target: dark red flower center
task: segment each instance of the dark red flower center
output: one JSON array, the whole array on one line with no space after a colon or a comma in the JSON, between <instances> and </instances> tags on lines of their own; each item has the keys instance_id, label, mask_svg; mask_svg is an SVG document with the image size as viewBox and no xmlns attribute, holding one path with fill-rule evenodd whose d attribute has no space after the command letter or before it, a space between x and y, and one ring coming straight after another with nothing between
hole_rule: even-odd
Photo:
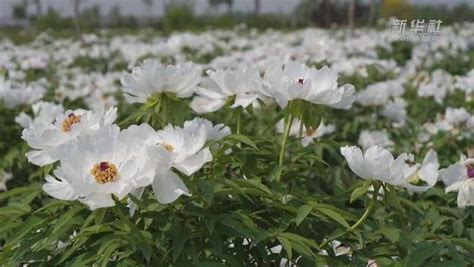
<instances>
[{"instance_id":1,"label":"dark red flower center","mask_svg":"<svg viewBox=\"0 0 474 267\"><path fill-rule=\"evenodd\" d=\"M108 169L109 167L109 166L108 162L100 162L100 171L104 171Z\"/></svg>"},{"instance_id":2,"label":"dark red flower center","mask_svg":"<svg viewBox=\"0 0 474 267\"><path fill-rule=\"evenodd\" d=\"M465 166L467 167L467 174L468 178L474 178L474 166L469 165Z\"/></svg>"},{"instance_id":3,"label":"dark red flower center","mask_svg":"<svg viewBox=\"0 0 474 267\"><path fill-rule=\"evenodd\" d=\"M299 84L303 85L304 81L304 79L303 78L299 78L298 81Z\"/></svg>"}]
</instances>

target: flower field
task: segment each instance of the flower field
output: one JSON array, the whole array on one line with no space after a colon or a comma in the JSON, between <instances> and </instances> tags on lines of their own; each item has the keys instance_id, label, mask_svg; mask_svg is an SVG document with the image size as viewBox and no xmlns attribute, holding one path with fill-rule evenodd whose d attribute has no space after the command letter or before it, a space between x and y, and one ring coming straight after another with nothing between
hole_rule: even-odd
<instances>
[{"instance_id":1,"label":"flower field","mask_svg":"<svg viewBox=\"0 0 474 267\"><path fill-rule=\"evenodd\" d=\"M106 30L77 39L42 32L32 42L16 43L7 38L0 39L0 191L0 255L0 266L434 266L474 266L474 52L474 23L445 25L438 40L426 42L393 41L390 29L325 30L314 28L289 31L260 31L239 27L232 30L210 30L196 33L177 32L165 36L147 29L125 34Z\"/></svg>"}]
</instances>

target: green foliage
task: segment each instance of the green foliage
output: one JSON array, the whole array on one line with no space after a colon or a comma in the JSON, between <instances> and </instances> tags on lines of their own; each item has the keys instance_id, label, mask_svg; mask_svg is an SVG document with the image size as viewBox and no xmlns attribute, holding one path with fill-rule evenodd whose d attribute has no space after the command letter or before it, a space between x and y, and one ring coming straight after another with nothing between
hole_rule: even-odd
<instances>
[{"instance_id":1,"label":"green foliage","mask_svg":"<svg viewBox=\"0 0 474 267\"><path fill-rule=\"evenodd\" d=\"M177 30L184 30L191 27L195 22L195 18L192 7L189 4L183 3L179 4L172 4L167 7L165 16L161 20L162 25L165 32L171 32Z\"/></svg>"},{"instance_id":2,"label":"green foliage","mask_svg":"<svg viewBox=\"0 0 474 267\"><path fill-rule=\"evenodd\" d=\"M26 264L34 266L278 266L283 257L300 266L366 266L369 260L375 260L381 266L474 266L474 208L457 209L454 194L446 194L439 185L422 194L410 193L386 184L382 185L384 196L376 194L371 186L378 188L379 184L357 178L344 163L338 149L343 145L356 143L361 130L373 127L389 129L389 135L396 141L395 152L414 151L418 133L415 126L433 119L433 114L444 111L446 106L463 106L470 112L474 111L474 104L466 102L464 93L453 93L442 106L429 99L416 97L416 88L407 87L404 98L409 103L407 127L393 128L387 119L372 116L377 108L354 106L350 111L327 109L301 101L292 101L284 112L271 105L262 104L261 109L231 109L232 98L222 110L203 116L208 119L229 125L234 133L221 140L209 143L214 159L192 177L182 177L193 196L183 197L168 205L159 204L148 189L140 200L133 196L121 202L116 200L116 207L89 211L82 203L57 200L47 196L41 189L45 175L55 169L52 165L37 169L26 162L24 154L29 150L21 139L21 129L13 120L20 111L31 113L29 107L19 107L13 111L0 105L0 171L10 171L15 178L7 183L8 191L0 194L0 265L15 266ZM172 94L153 95L145 105L126 104L120 91L116 96L119 103L119 123L122 128L145 121L158 130L168 123L178 125L196 116L190 109L188 100L179 100ZM288 121L291 116L301 119L308 128L316 128L323 119L336 125L337 131L329 137L325 137L306 147L301 146L299 138L289 138L282 164L278 164L282 136L275 133L274 125L281 119ZM438 151L442 166L458 160L459 153L472 144L472 139L460 141L447 133L441 133L433 138L433 148ZM125 62L112 53L110 58L77 57L70 67L77 67L89 72L104 72L125 69ZM341 78L341 82L351 82L360 90L372 83L392 78L391 73L382 73L374 66L368 66L368 78L356 76ZM392 52L381 51L379 56L403 64L411 55L411 46L395 42ZM471 67L472 55L470 50L466 65L451 57L439 63L435 68L446 68L453 73L464 73ZM184 54L189 60L206 63L222 53L218 48L212 53L202 55L197 51L185 48ZM26 75L28 80L54 75L54 68ZM82 100L63 102L67 108L85 107ZM127 207L131 202L138 207L132 216ZM338 248L332 247L336 240L342 243ZM351 253L338 255L345 248ZM428 147L422 146L419 150L426 151Z\"/></svg>"},{"instance_id":3,"label":"green foliage","mask_svg":"<svg viewBox=\"0 0 474 267\"><path fill-rule=\"evenodd\" d=\"M406 61L410 59L411 57L412 50L414 45L410 42L398 41L396 41L391 43L391 45L392 51L387 51L386 49L382 48L378 48L378 57L382 59L392 59L396 61L398 65L405 65Z\"/></svg>"}]
</instances>

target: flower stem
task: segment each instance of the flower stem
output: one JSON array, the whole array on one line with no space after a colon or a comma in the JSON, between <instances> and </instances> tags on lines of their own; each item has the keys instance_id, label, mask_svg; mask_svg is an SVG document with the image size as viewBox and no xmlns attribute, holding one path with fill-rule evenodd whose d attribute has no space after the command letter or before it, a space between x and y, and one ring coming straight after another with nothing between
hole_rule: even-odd
<instances>
[{"instance_id":1,"label":"flower stem","mask_svg":"<svg viewBox=\"0 0 474 267\"><path fill-rule=\"evenodd\" d=\"M161 124L162 128L164 128L167 122L167 106L168 98L167 100L166 95L163 95L161 98L162 102L161 113Z\"/></svg>"},{"instance_id":2,"label":"flower stem","mask_svg":"<svg viewBox=\"0 0 474 267\"><path fill-rule=\"evenodd\" d=\"M361 225L366 219L370 213L371 213L375 206L377 201L378 193L380 186L380 184L379 183L375 183L374 186L374 192L371 200L367 208L359 220L347 230L350 232L352 232L353 231Z\"/></svg>"},{"instance_id":3,"label":"flower stem","mask_svg":"<svg viewBox=\"0 0 474 267\"><path fill-rule=\"evenodd\" d=\"M298 148L302 147L301 146L302 141L303 131L304 124L300 121L300 125L298 135L298 140L299 140L298 144Z\"/></svg>"},{"instance_id":4,"label":"flower stem","mask_svg":"<svg viewBox=\"0 0 474 267\"><path fill-rule=\"evenodd\" d=\"M348 229L347 228L346 232L342 232L338 235L332 238L328 239L327 239L321 243L319 247L322 248L328 244L331 241L341 236L345 233L354 231L357 228L364 222L373 210L376 204L379 189L381 185L380 183L376 182L374 184L374 192L371 200L365 211L358 221Z\"/></svg>"},{"instance_id":5,"label":"flower stem","mask_svg":"<svg viewBox=\"0 0 474 267\"><path fill-rule=\"evenodd\" d=\"M236 111L237 112L236 125L236 134L240 134L241 132L241 114L242 112L241 107L238 107Z\"/></svg>"},{"instance_id":6,"label":"flower stem","mask_svg":"<svg viewBox=\"0 0 474 267\"><path fill-rule=\"evenodd\" d=\"M284 156L286 148L286 146L289 134L294 118L293 114L290 114L287 122L285 126L284 133L281 145L281 148L279 156L279 165L277 166L281 167L283 164ZM281 173L281 171L279 176L278 174L277 181L281 180L280 179Z\"/></svg>"}]
</instances>

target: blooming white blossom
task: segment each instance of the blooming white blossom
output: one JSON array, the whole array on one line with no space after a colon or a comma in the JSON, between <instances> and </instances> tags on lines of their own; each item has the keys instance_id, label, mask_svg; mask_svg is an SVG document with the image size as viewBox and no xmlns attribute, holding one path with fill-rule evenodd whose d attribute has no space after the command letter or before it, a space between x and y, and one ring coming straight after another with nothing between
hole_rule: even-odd
<instances>
[{"instance_id":1,"label":"blooming white blossom","mask_svg":"<svg viewBox=\"0 0 474 267\"><path fill-rule=\"evenodd\" d=\"M262 93L275 99L279 106L285 108L289 101L296 99L302 99L315 104L325 105L337 108L349 108L354 100L353 95L355 90L353 86L348 84L338 87L337 79L338 77L337 72L327 67L324 67L318 70L296 62L289 62L282 67L278 66L270 69L265 73L264 78L268 83L269 86L262 86Z\"/></svg>"},{"instance_id":2,"label":"blooming white blossom","mask_svg":"<svg viewBox=\"0 0 474 267\"><path fill-rule=\"evenodd\" d=\"M110 125L115 121L117 108L112 108L108 110L98 113L81 109L77 109L73 111L69 110L57 116L54 122L48 122L32 124L22 132L22 137L34 150L27 153L26 156L31 163L41 166L49 164L58 160L58 153L62 146L82 135L92 134L103 126Z\"/></svg>"},{"instance_id":3,"label":"blooming white blossom","mask_svg":"<svg viewBox=\"0 0 474 267\"><path fill-rule=\"evenodd\" d=\"M333 133L335 130L335 126L331 124L325 124L323 119L319 125L316 129L306 128L303 124L302 128L301 143L303 147L307 147L309 144L313 143L315 139L318 139L325 135ZM298 119L294 119L290 127L290 131L288 135L298 137L301 124L301 121ZM280 120L276 126L276 130L279 134L284 132L284 120Z\"/></svg>"},{"instance_id":4,"label":"blooming white blossom","mask_svg":"<svg viewBox=\"0 0 474 267\"><path fill-rule=\"evenodd\" d=\"M56 104L48 102L39 101L31 106L33 114L33 117L32 117L24 112L22 112L15 118L15 122L19 124L24 128L30 127L30 125L34 124L38 125L50 123L54 121L54 118L65 111L61 104Z\"/></svg>"},{"instance_id":5,"label":"blooming white blossom","mask_svg":"<svg viewBox=\"0 0 474 267\"><path fill-rule=\"evenodd\" d=\"M443 116L438 120L435 123L436 128L440 131L444 132L448 131L454 134L458 133L460 128L462 128L472 117L470 113L468 113L464 107L456 108L448 107L445 112L444 116Z\"/></svg>"},{"instance_id":6,"label":"blooming white blossom","mask_svg":"<svg viewBox=\"0 0 474 267\"><path fill-rule=\"evenodd\" d=\"M463 155L458 163L450 165L449 167L440 171L440 177L446 186L445 192L451 192L456 191L458 192L457 199L457 206L463 208L467 206L474 206L474 158L467 158Z\"/></svg>"},{"instance_id":7,"label":"blooming white blossom","mask_svg":"<svg viewBox=\"0 0 474 267\"><path fill-rule=\"evenodd\" d=\"M126 100L132 103L137 102L142 103L146 102L147 98L155 94L163 93L167 92L174 93L177 97L182 98L190 97L194 92L196 86L199 82L201 78L200 69L190 63L179 65L170 65L164 66L159 61L153 60L145 60L142 65L133 68L132 73L124 74L121 81Z\"/></svg>"},{"instance_id":8,"label":"blooming white blossom","mask_svg":"<svg viewBox=\"0 0 474 267\"><path fill-rule=\"evenodd\" d=\"M351 170L360 177L366 180L378 180L390 184L406 188L412 191L425 191L434 186L438 178L438 171L439 165L436 152L431 150L427 153L420 167L420 164L411 165L406 162L415 160L412 154L403 153L396 158L388 151L377 146L369 147L364 154L360 148L353 146L341 147L341 153L346 159ZM417 183L421 180L427 185L415 185L412 183Z\"/></svg>"},{"instance_id":9,"label":"blooming white blossom","mask_svg":"<svg viewBox=\"0 0 474 267\"><path fill-rule=\"evenodd\" d=\"M361 147L365 150L372 146L384 147L384 148L393 146L394 142L391 140L386 131L382 131L378 130L372 131L365 130L360 133L358 143Z\"/></svg>"},{"instance_id":10,"label":"blooming white blossom","mask_svg":"<svg viewBox=\"0 0 474 267\"><path fill-rule=\"evenodd\" d=\"M7 191L6 182L12 178L12 174L0 169L0 192L2 191Z\"/></svg>"},{"instance_id":11,"label":"blooming white blossom","mask_svg":"<svg viewBox=\"0 0 474 267\"><path fill-rule=\"evenodd\" d=\"M470 70L466 75L457 77L456 80L455 87L459 88L460 90L464 91L467 98L472 98L472 97L474 94L474 70Z\"/></svg>"},{"instance_id":12,"label":"blooming white blossom","mask_svg":"<svg viewBox=\"0 0 474 267\"><path fill-rule=\"evenodd\" d=\"M184 131L192 134L199 132L201 127L205 128L206 135L206 139L210 141L217 141L231 134L231 128L222 123L214 125L211 121L201 118L197 117L192 120L185 122L183 127Z\"/></svg>"},{"instance_id":13,"label":"blooming white blossom","mask_svg":"<svg viewBox=\"0 0 474 267\"><path fill-rule=\"evenodd\" d=\"M453 91L453 79L451 75L447 72L441 69L437 69L431 73L431 76L426 76L424 80L419 84L418 91L418 96L423 97L433 96L437 103L443 103L445 97L448 93Z\"/></svg>"},{"instance_id":14,"label":"blooming white blossom","mask_svg":"<svg viewBox=\"0 0 474 267\"><path fill-rule=\"evenodd\" d=\"M391 97L395 98L399 97L403 94L405 90L403 86L402 81L395 79L397 80L392 80L375 83L368 86L363 90L357 93L356 98L356 102L364 106L380 106L386 104Z\"/></svg>"},{"instance_id":15,"label":"blooming white blossom","mask_svg":"<svg viewBox=\"0 0 474 267\"><path fill-rule=\"evenodd\" d=\"M396 98L396 99L388 101L381 113L383 116L395 122L401 126L405 125L405 124L407 117L407 112L406 110L407 104L405 100L401 98Z\"/></svg>"},{"instance_id":16,"label":"blooming white blossom","mask_svg":"<svg viewBox=\"0 0 474 267\"><path fill-rule=\"evenodd\" d=\"M240 107L245 108L252 104L257 105L258 94L262 89L263 84L258 71L255 68L249 67L242 70L228 70L218 69L215 71L207 71L208 77L204 78L196 91L197 96L194 97L191 103L192 109L198 113L204 113L216 111L224 105L229 97L235 97L231 108L235 108Z\"/></svg>"},{"instance_id":17,"label":"blooming white blossom","mask_svg":"<svg viewBox=\"0 0 474 267\"><path fill-rule=\"evenodd\" d=\"M24 85L18 85L18 87L12 89L11 82L6 80L2 77L0 77L0 101L8 108L14 108L20 105L31 104L37 101L42 98L45 92L44 88L40 86L29 86L24 89Z\"/></svg>"},{"instance_id":18,"label":"blooming white blossom","mask_svg":"<svg viewBox=\"0 0 474 267\"><path fill-rule=\"evenodd\" d=\"M122 199L137 188L151 184L155 175L156 164L147 153L151 153L156 156L158 150L152 150L148 147L144 147L143 143L135 133L140 131L140 126L133 126L121 132L117 125L108 125L97 130L94 134L79 136L76 141L70 143L59 153L60 165L54 172L54 177L49 175L46 177L47 183L43 185L43 190L53 197L64 200L77 200L87 205L91 210L103 207L115 206L111 194L116 195L118 199ZM164 159L166 155L162 153Z\"/></svg>"},{"instance_id":19,"label":"blooming white blossom","mask_svg":"<svg viewBox=\"0 0 474 267\"><path fill-rule=\"evenodd\" d=\"M188 127L185 129L178 127L169 125L155 133L149 134L147 138L143 138L144 142L150 144L154 147L158 147L165 151L168 160L162 160L159 166L156 170L156 175L153 181L152 186L154 192L157 199L160 203L170 203L174 201L181 195L190 195L189 191L179 175L169 169L172 167L179 171L187 176L191 175L198 171L205 163L212 160L212 155L208 147L204 147L207 136L207 130L203 123L199 128L194 128L194 123L188 123ZM140 196L144 190L137 190L134 195Z\"/></svg>"}]
</instances>

